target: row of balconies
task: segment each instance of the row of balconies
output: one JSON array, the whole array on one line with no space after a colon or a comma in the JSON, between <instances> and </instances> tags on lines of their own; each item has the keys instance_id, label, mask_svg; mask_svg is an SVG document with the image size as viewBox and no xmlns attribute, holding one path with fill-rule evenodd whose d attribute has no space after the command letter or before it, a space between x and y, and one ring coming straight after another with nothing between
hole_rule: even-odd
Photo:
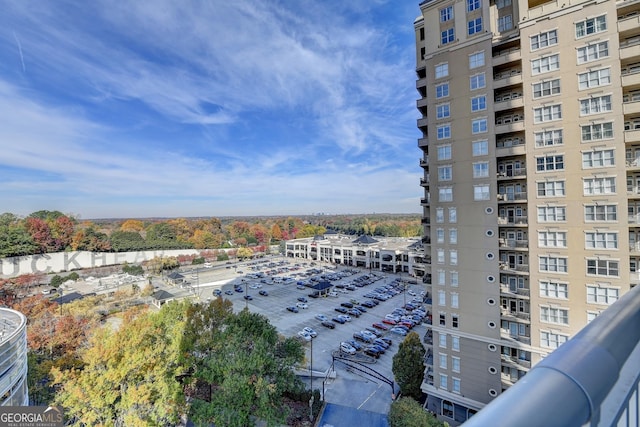
<instances>
[{"instance_id":1,"label":"row of balconies","mask_svg":"<svg viewBox=\"0 0 640 427\"><path fill-rule=\"evenodd\" d=\"M530 297L530 289L526 288L513 288L511 287L507 284L501 284L500 287L500 292L506 296L526 297L526 298Z\"/></svg>"}]
</instances>

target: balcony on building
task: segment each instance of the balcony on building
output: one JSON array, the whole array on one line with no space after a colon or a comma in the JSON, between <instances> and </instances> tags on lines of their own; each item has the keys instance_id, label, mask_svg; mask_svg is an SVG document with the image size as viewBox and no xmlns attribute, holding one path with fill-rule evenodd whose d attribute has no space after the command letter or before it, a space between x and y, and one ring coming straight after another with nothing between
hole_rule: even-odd
<instances>
[{"instance_id":1,"label":"balcony on building","mask_svg":"<svg viewBox=\"0 0 640 427\"><path fill-rule=\"evenodd\" d=\"M531 368L531 361L529 360L523 359L505 354L501 354L501 359L503 364L510 367L529 369Z\"/></svg>"},{"instance_id":2,"label":"balcony on building","mask_svg":"<svg viewBox=\"0 0 640 427\"><path fill-rule=\"evenodd\" d=\"M524 132L515 132L513 133L503 134L496 137L496 157L502 157L518 155L524 155L526 152Z\"/></svg>"},{"instance_id":3,"label":"balcony on building","mask_svg":"<svg viewBox=\"0 0 640 427\"><path fill-rule=\"evenodd\" d=\"M518 250L528 250L528 243L529 243L528 239L503 238L499 238L499 249Z\"/></svg>"},{"instance_id":4,"label":"balcony on building","mask_svg":"<svg viewBox=\"0 0 640 427\"><path fill-rule=\"evenodd\" d=\"M640 87L639 89L626 91L623 95L623 112L625 116L630 115L640 115Z\"/></svg>"},{"instance_id":5,"label":"balcony on building","mask_svg":"<svg viewBox=\"0 0 640 427\"><path fill-rule=\"evenodd\" d=\"M427 345L432 346L433 344L433 333L432 329L428 329L423 338L423 342ZM432 360L431 363L432 365Z\"/></svg>"},{"instance_id":6,"label":"balcony on building","mask_svg":"<svg viewBox=\"0 0 640 427\"><path fill-rule=\"evenodd\" d=\"M521 273L528 274L529 270L529 265L528 261L524 260L522 262L516 261L508 261L505 259L513 257L517 258L519 253L514 252L510 253L505 253L500 255L504 255L505 260L499 262L499 268L501 272L515 274Z\"/></svg>"},{"instance_id":7,"label":"balcony on building","mask_svg":"<svg viewBox=\"0 0 640 427\"><path fill-rule=\"evenodd\" d=\"M640 254L640 242L630 242L629 245L629 249L630 255L636 255L636 256Z\"/></svg>"},{"instance_id":8,"label":"balcony on building","mask_svg":"<svg viewBox=\"0 0 640 427\"><path fill-rule=\"evenodd\" d=\"M516 341L517 342L529 345L531 343L530 330L529 325L518 322L510 321L502 319L501 322L500 335L501 339L510 342ZM521 328L524 328L523 334L521 334ZM525 325L522 327L519 325Z\"/></svg>"},{"instance_id":9,"label":"balcony on building","mask_svg":"<svg viewBox=\"0 0 640 427\"><path fill-rule=\"evenodd\" d=\"M521 85L516 85L510 87L504 88L498 91L494 95L494 111L497 112L506 110L510 109L521 108L524 106L523 94L523 90Z\"/></svg>"},{"instance_id":10,"label":"balcony on building","mask_svg":"<svg viewBox=\"0 0 640 427\"><path fill-rule=\"evenodd\" d=\"M515 66L503 67L494 67L493 84L494 89L498 89L516 85L522 85L523 81L522 74L522 70L520 65Z\"/></svg>"},{"instance_id":11,"label":"balcony on building","mask_svg":"<svg viewBox=\"0 0 640 427\"><path fill-rule=\"evenodd\" d=\"M521 312L503 308L501 310L501 318L507 320L520 321L526 324L530 324L530 313L526 312Z\"/></svg>"},{"instance_id":12,"label":"balcony on building","mask_svg":"<svg viewBox=\"0 0 640 427\"><path fill-rule=\"evenodd\" d=\"M520 298L529 300L530 296L530 289L527 287L520 288L506 283L501 283L500 290L501 296L507 296Z\"/></svg>"},{"instance_id":13,"label":"balcony on building","mask_svg":"<svg viewBox=\"0 0 640 427\"><path fill-rule=\"evenodd\" d=\"M524 112L522 108L511 109L503 111L499 114L496 114L495 121L495 131L496 135L524 131Z\"/></svg>"},{"instance_id":14,"label":"balcony on building","mask_svg":"<svg viewBox=\"0 0 640 427\"><path fill-rule=\"evenodd\" d=\"M497 200L499 203L512 202L518 202L527 203L527 195L526 191L502 192L497 193Z\"/></svg>"},{"instance_id":15,"label":"balcony on building","mask_svg":"<svg viewBox=\"0 0 640 427\"><path fill-rule=\"evenodd\" d=\"M492 49L492 63L494 67L499 66L503 66L515 63L520 64L521 56L521 51L520 40L519 38L513 39L506 42L495 45Z\"/></svg>"},{"instance_id":16,"label":"balcony on building","mask_svg":"<svg viewBox=\"0 0 640 427\"><path fill-rule=\"evenodd\" d=\"M639 58L640 60L640 35L634 35L620 40L620 58L623 60L627 60Z\"/></svg>"},{"instance_id":17,"label":"balcony on building","mask_svg":"<svg viewBox=\"0 0 640 427\"><path fill-rule=\"evenodd\" d=\"M640 84L640 61L636 61L638 62L624 63L622 64L621 68L622 86L625 88L637 88Z\"/></svg>"},{"instance_id":18,"label":"balcony on building","mask_svg":"<svg viewBox=\"0 0 640 427\"><path fill-rule=\"evenodd\" d=\"M421 206L426 206L430 205L430 194L427 194L426 196L420 199ZM424 222L423 223L424 225Z\"/></svg>"},{"instance_id":19,"label":"balcony on building","mask_svg":"<svg viewBox=\"0 0 640 427\"><path fill-rule=\"evenodd\" d=\"M623 6L618 9L618 20L617 25L619 34L626 36L635 32L640 28L640 13L637 3L633 5L631 4L627 7Z\"/></svg>"}]
</instances>

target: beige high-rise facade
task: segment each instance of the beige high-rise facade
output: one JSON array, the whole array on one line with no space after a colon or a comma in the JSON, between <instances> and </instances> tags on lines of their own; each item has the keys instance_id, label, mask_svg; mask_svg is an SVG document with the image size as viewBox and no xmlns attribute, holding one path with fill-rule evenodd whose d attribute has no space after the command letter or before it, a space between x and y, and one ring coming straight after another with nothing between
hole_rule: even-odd
<instances>
[{"instance_id":1,"label":"beige high-rise facade","mask_svg":"<svg viewBox=\"0 0 640 427\"><path fill-rule=\"evenodd\" d=\"M426 407L451 424L458 425L526 374L528 370L640 281L640 0L430 0L420 3L421 15L415 20L418 104L423 170L424 280L431 299L432 325L426 337L428 353L422 390L428 395Z\"/></svg>"}]
</instances>

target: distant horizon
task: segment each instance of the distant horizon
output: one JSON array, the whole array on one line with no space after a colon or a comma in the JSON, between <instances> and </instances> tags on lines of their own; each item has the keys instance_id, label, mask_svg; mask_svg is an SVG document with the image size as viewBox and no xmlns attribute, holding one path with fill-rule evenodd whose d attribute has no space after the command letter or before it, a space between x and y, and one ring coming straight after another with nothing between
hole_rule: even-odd
<instances>
[{"instance_id":1,"label":"distant horizon","mask_svg":"<svg viewBox=\"0 0 640 427\"><path fill-rule=\"evenodd\" d=\"M4 2L0 25L0 125L0 138L3 154L0 158L0 198L18 214L36 211L42 205L84 218L143 217L196 217L212 211L211 216L306 215L300 212L421 212L420 157L415 66L416 60L414 20L420 13L418 2L362 1L293 2L236 0L127 2L116 3L99 0L68 7L57 2Z\"/></svg>"}]
</instances>

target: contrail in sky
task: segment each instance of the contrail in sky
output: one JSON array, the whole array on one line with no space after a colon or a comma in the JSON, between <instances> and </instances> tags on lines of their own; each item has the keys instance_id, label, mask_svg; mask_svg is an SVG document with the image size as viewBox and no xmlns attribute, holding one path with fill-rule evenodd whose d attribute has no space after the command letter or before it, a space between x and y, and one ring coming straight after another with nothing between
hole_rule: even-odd
<instances>
[{"instance_id":1,"label":"contrail in sky","mask_svg":"<svg viewBox=\"0 0 640 427\"><path fill-rule=\"evenodd\" d=\"M17 36L15 32L16 31L13 31L13 35L18 47L21 61L23 72L26 72L26 69L23 56L21 45Z\"/></svg>"}]
</instances>

